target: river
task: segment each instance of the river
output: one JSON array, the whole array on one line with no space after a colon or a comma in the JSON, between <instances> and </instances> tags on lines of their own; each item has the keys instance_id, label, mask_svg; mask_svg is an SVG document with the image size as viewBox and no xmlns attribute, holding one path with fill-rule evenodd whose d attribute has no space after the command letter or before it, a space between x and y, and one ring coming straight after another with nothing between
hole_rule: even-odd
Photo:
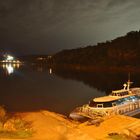
<instances>
[{"instance_id":1,"label":"river","mask_svg":"<svg viewBox=\"0 0 140 140\"><path fill-rule=\"evenodd\" d=\"M85 104L89 102L89 100L95 97L103 96L109 94L112 90L119 89L123 88L123 83L127 81L128 73L96 72L83 72L57 68L53 69L43 65L38 65L34 64L30 65L6 65L4 64L0 66L0 105L3 105L9 111L13 112L17 111L21 112L26 111L36 111L45 109L62 114L67 115L76 107ZM132 73L131 76L133 82L134 82L133 86L137 86L140 85L140 73Z\"/></svg>"}]
</instances>

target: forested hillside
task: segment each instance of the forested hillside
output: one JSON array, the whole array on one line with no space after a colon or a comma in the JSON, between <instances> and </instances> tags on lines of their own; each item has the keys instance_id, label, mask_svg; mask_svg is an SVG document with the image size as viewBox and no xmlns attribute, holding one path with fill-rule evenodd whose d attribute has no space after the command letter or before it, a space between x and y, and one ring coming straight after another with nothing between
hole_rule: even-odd
<instances>
[{"instance_id":1,"label":"forested hillside","mask_svg":"<svg viewBox=\"0 0 140 140\"><path fill-rule=\"evenodd\" d=\"M65 64L65 65L69 64L85 66L129 66L140 66L140 31L134 31L127 33L125 36L119 37L113 40L104 42L105 43L98 43L97 45L84 47L82 48L73 49L69 50L64 50L60 52L59 52L53 56L53 63L56 64Z\"/></svg>"}]
</instances>

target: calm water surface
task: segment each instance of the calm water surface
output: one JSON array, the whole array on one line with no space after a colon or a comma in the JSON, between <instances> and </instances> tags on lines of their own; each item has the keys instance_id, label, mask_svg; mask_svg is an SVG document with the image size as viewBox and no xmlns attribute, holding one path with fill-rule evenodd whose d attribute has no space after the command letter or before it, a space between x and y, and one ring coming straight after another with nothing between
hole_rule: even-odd
<instances>
[{"instance_id":1,"label":"calm water surface","mask_svg":"<svg viewBox=\"0 0 140 140\"><path fill-rule=\"evenodd\" d=\"M106 93L98 91L96 88L89 87L87 84L86 86L82 81L73 80L69 79L65 79L60 76L58 76L51 70L46 68L46 69L40 66L25 66L15 67L13 70L13 66L5 65L7 66L3 65L0 68L0 104L5 106L9 111L34 111L44 109L48 109L48 110L56 112L66 114L70 114L68 113L77 106L87 103L92 97L102 96Z\"/></svg>"},{"instance_id":2,"label":"calm water surface","mask_svg":"<svg viewBox=\"0 0 140 140\"><path fill-rule=\"evenodd\" d=\"M12 65L1 65L0 68L0 105L4 105L8 111L35 111L45 109L59 113L68 115L75 107L82 105L88 102L91 98L96 97L103 96L107 94L112 90L122 88L123 83L127 80L127 75L129 74L123 73L104 73L92 72L88 73L84 72L77 72L69 70L51 69L43 66L29 65L20 66ZM135 86L140 85L139 74L132 74L133 80L136 80Z\"/></svg>"}]
</instances>

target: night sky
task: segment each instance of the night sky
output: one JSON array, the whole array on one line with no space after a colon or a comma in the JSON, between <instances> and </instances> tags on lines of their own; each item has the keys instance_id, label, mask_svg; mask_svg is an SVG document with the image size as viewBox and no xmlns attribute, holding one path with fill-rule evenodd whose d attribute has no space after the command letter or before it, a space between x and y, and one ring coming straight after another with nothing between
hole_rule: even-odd
<instances>
[{"instance_id":1,"label":"night sky","mask_svg":"<svg viewBox=\"0 0 140 140\"><path fill-rule=\"evenodd\" d=\"M68 49L87 46L88 45L93 45L99 42L103 42L107 40L111 40L119 36L125 35L128 32L134 30L139 30L140 20L140 0L0 0L0 52L4 50L9 51L20 54L50 54L54 53L63 49Z\"/></svg>"}]
</instances>

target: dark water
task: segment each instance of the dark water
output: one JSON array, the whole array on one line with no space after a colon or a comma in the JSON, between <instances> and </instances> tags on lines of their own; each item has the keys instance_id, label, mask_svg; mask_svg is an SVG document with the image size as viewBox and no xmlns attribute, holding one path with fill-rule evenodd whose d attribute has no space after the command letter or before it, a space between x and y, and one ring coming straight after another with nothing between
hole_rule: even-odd
<instances>
[{"instance_id":1,"label":"dark water","mask_svg":"<svg viewBox=\"0 0 140 140\"><path fill-rule=\"evenodd\" d=\"M93 72L88 73L86 72L81 72L69 70L59 69L51 69L46 66L40 65L24 65L20 66L6 65L1 65L0 68L0 105L4 105L8 111L35 111L43 109L48 109L48 110L68 115L75 107L82 105L86 103L92 98L100 96L104 96L104 95L109 93L111 90L123 88L123 83L127 81L128 73L115 73L107 72L109 73ZM134 87L140 85L140 73L135 73L137 74L132 73L131 76L134 83Z\"/></svg>"}]
</instances>

